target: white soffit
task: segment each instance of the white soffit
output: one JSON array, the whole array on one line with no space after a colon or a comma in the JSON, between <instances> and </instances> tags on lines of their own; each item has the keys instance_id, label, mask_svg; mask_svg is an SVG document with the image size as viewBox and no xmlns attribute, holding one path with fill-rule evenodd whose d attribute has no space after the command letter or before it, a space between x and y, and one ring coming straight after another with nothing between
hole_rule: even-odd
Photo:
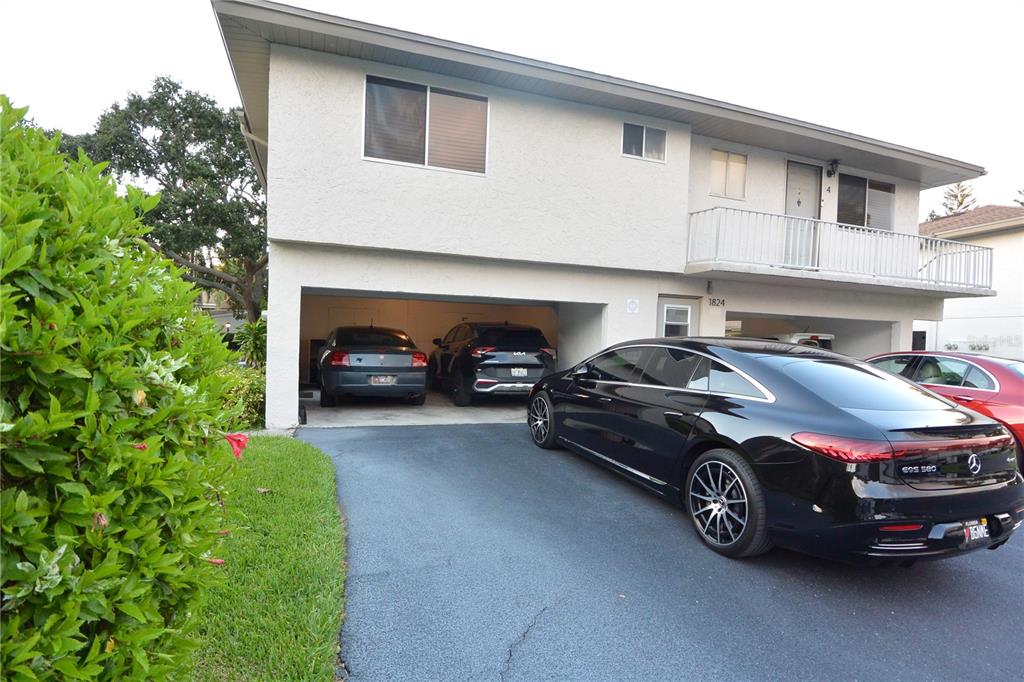
<instances>
[{"instance_id":1,"label":"white soffit","mask_svg":"<svg viewBox=\"0 0 1024 682\"><path fill-rule=\"evenodd\" d=\"M267 115L270 44L275 43L445 75L540 95L691 124L693 133L822 160L838 159L840 164L920 182L925 189L980 177L986 171L980 166L818 125L671 90L325 14L262 0L212 0L251 132L257 139L268 140ZM267 148L255 142L256 162L265 171Z\"/></svg>"}]
</instances>

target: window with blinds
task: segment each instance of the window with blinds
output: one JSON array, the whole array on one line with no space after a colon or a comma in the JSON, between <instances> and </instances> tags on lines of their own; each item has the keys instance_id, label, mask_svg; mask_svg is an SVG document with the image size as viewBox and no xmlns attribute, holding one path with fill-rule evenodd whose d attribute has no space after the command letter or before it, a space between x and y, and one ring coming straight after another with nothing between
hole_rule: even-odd
<instances>
[{"instance_id":1,"label":"window with blinds","mask_svg":"<svg viewBox=\"0 0 1024 682\"><path fill-rule=\"evenodd\" d=\"M745 184L747 164L747 159L746 155L713 149L711 153L710 194L727 198L740 199L745 199Z\"/></svg>"},{"instance_id":2,"label":"window with blinds","mask_svg":"<svg viewBox=\"0 0 1024 682\"><path fill-rule=\"evenodd\" d=\"M889 230L893 229L894 220L895 188L893 184L845 174L839 174L838 211L837 219L839 223Z\"/></svg>"},{"instance_id":3,"label":"window with blinds","mask_svg":"<svg viewBox=\"0 0 1024 682\"><path fill-rule=\"evenodd\" d=\"M366 83L366 101L364 143L364 156L413 164L481 173L485 173L488 105L486 98L368 75Z\"/></svg>"}]
</instances>

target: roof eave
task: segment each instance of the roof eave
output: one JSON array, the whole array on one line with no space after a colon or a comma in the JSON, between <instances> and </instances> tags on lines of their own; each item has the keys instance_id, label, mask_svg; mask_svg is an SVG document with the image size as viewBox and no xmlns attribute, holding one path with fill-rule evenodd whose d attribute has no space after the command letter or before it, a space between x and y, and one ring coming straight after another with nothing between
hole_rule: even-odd
<instances>
[{"instance_id":1,"label":"roof eave","mask_svg":"<svg viewBox=\"0 0 1024 682\"><path fill-rule=\"evenodd\" d=\"M602 93L612 97L665 106L684 113L712 116L741 124L808 138L920 167L922 189L973 179L985 174L984 167L946 157L787 117L655 86L477 47L262 0L211 0L244 107L246 98L223 26L223 16L266 23L296 30L304 30L495 71L523 76L564 86Z\"/></svg>"}]
</instances>

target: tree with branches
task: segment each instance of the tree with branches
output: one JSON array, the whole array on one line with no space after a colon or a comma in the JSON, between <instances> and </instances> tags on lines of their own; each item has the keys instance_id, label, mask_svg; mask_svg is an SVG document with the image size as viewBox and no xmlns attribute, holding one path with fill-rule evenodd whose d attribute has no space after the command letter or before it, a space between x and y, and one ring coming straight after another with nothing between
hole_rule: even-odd
<instances>
[{"instance_id":1,"label":"tree with branches","mask_svg":"<svg viewBox=\"0 0 1024 682\"><path fill-rule=\"evenodd\" d=\"M159 204L146 218L153 229L149 236L150 244L185 270L184 277L205 289L223 292L236 313L243 313L249 322L258 320L265 305L267 273L266 210L265 197L239 127L235 111L223 109L210 97L187 89L169 77L156 78L148 95L131 93L123 103L114 103L98 120L95 131L82 135L63 135L62 148L72 155L77 147L82 149L95 161L109 161L109 168L121 184L131 184L162 195Z\"/></svg>"},{"instance_id":2,"label":"tree with branches","mask_svg":"<svg viewBox=\"0 0 1024 682\"><path fill-rule=\"evenodd\" d=\"M941 214L933 210L929 213L928 220L933 220L974 209L976 201L973 195L973 188L969 185L963 182L959 182L952 185L945 190L943 198L942 207L945 213Z\"/></svg>"}]
</instances>

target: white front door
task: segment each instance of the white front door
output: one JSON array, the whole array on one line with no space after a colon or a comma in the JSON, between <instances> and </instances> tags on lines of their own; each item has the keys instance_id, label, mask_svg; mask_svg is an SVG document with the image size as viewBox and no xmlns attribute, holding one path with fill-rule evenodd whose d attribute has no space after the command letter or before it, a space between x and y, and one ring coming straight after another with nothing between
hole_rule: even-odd
<instances>
[{"instance_id":1,"label":"white front door","mask_svg":"<svg viewBox=\"0 0 1024 682\"><path fill-rule=\"evenodd\" d=\"M821 167L797 162L789 161L787 167L786 206L786 228L784 262L788 265L803 267L812 267L816 265L817 241L817 220L820 214L821 190Z\"/></svg>"}]
</instances>

